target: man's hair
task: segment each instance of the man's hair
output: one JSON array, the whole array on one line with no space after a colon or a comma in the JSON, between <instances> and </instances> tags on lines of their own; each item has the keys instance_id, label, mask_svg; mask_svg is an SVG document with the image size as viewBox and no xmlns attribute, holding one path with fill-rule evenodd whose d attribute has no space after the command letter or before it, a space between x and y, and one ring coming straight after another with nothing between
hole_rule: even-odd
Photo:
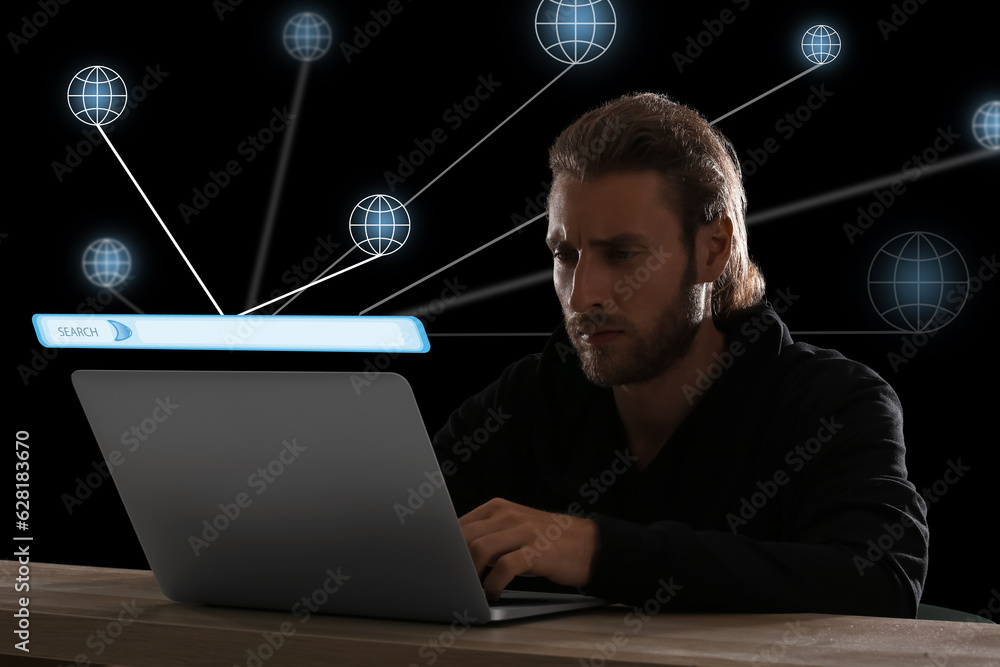
<instances>
[{"instance_id":1,"label":"man's hair","mask_svg":"<svg viewBox=\"0 0 1000 667\"><path fill-rule=\"evenodd\" d=\"M712 307L715 317L724 320L737 311L758 304L764 297L764 279L759 269L749 257L745 222L746 200L738 159L731 143L696 111L659 94L644 93L619 98L585 114L560 134L550 150L549 159L553 180L564 175L584 181L615 172L657 171L665 177L665 202L677 201L681 204L682 236L688 255L692 256L698 228L725 214L732 220L733 231L731 257L723 273L713 285Z\"/></svg>"}]
</instances>

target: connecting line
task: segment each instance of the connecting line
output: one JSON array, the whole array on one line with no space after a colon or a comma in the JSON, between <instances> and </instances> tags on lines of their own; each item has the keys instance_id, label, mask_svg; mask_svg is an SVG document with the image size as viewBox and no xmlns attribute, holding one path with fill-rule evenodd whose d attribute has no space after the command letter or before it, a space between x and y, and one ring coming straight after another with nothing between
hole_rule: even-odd
<instances>
[{"instance_id":1,"label":"connecting line","mask_svg":"<svg viewBox=\"0 0 1000 667\"><path fill-rule=\"evenodd\" d=\"M840 335L844 334L851 335L867 335L884 334L905 336L910 334L923 333L918 331L910 332L898 330L896 331L796 331L790 332L790 335L796 336L803 335Z\"/></svg>"},{"instance_id":2,"label":"connecting line","mask_svg":"<svg viewBox=\"0 0 1000 667\"><path fill-rule=\"evenodd\" d=\"M147 314L137 306L118 291L112 288L108 288L111 293L124 303L135 312L139 314Z\"/></svg>"},{"instance_id":3,"label":"connecting line","mask_svg":"<svg viewBox=\"0 0 1000 667\"><path fill-rule=\"evenodd\" d=\"M858 184L810 197L788 204L766 210L748 217L746 223L751 225L786 216L861 194L869 193L878 188L887 186L894 182L904 180L900 173L896 172ZM1000 155L1000 151L983 150L942 160L931 166L925 167L917 178L962 166Z\"/></svg>"},{"instance_id":4,"label":"connecting line","mask_svg":"<svg viewBox=\"0 0 1000 667\"><path fill-rule=\"evenodd\" d=\"M100 133L114 154L129 177L171 241L216 309L219 315L225 315L175 239L130 171L104 131L100 124L95 124Z\"/></svg>"},{"instance_id":5,"label":"connecting line","mask_svg":"<svg viewBox=\"0 0 1000 667\"><path fill-rule=\"evenodd\" d=\"M285 298L303 291L346 272L352 269L379 258L383 255L372 255L372 256L356 264L321 279L318 279L310 283L268 301L260 304L241 313L238 315L246 315Z\"/></svg>"},{"instance_id":6,"label":"connecting line","mask_svg":"<svg viewBox=\"0 0 1000 667\"><path fill-rule=\"evenodd\" d=\"M317 282L352 252L358 246L352 246L352 248L346 252L339 258L329 266L322 271L317 278L306 285L308 287ZM272 315L277 315L286 307L294 301L302 293L300 292L295 294L284 304L272 313Z\"/></svg>"},{"instance_id":7,"label":"connecting line","mask_svg":"<svg viewBox=\"0 0 1000 667\"><path fill-rule=\"evenodd\" d=\"M449 310L475 303L540 283L547 282L551 284L552 278L552 270L548 269L501 283L492 285L454 298L448 305ZM424 306L405 311L400 311L392 314L396 316L407 316L429 306Z\"/></svg>"},{"instance_id":8,"label":"connecting line","mask_svg":"<svg viewBox=\"0 0 1000 667\"><path fill-rule=\"evenodd\" d=\"M305 60L301 64L292 103L289 126L286 132L272 189L258 250L254 272L247 297L246 307L250 307L257 300L278 210L296 129L299 123L299 115L308 75L309 61Z\"/></svg>"},{"instance_id":9,"label":"connecting line","mask_svg":"<svg viewBox=\"0 0 1000 667\"><path fill-rule=\"evenodd\" d=\"M819 63L784 82L753 99L712 121L709 125L714 125L722 120L756 102L770 94L791 83L821 66L825 63Z\"/></svg>"},{"instance_id":10,"label":"connecting line","mask_svg":"<svg viewBox=\"0 0 1000 667\"><path fill-rule=\"evenodd\" d=\"M444 271L451 267L521 229L541 218L546 216L548 213L541 213L533 218L468 253L439 269L391 295L366 309L361 311L358 315L363 315L419 284Z\"/></svg>"},{"instance_id":11,"label":"connecting line","mask_svg":"<svg viewBox=\"0 0 1000 667\"><path fill-rule=\"evenodd\" d=\"M437 181L505 124L571 69L575 65L571 64L566 68L534 95L511 114L484 137L412 197L404 203L404 207L407 206L416 199L426 190Z\"/></svg>"},{"instance_id":12,"label":"connecting line","mask_svg":"<svg viewBox=\"0 0 1000 667\"><path fill-rule=\"evenodd\" d=\"M533 333L504 333L427 333L428 336L447 337L503 337L507 336L514 337L538 337L543 336L547 337L552 335L551 332Z\"/></svg>"}]
</instances>

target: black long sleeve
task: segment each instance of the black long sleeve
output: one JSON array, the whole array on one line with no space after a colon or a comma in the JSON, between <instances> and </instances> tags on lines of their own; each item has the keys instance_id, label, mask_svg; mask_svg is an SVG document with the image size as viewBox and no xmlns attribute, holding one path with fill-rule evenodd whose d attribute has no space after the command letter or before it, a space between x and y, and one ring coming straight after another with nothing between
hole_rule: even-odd
<instances>
[{"instance_id":1,"label":"black long sleeve","mask_svg":"<svg viewBox=\"0 0 1000 667\"><path fill-rule=\"evenodd\" d=\"M873 371L832 351L794 343L775 316L765 328L745 318L728 329L729 341L740 341L746 351L726 367L709 369L695 408L645 470L634 467L610 391L591 386L582 375L565 335L555 334L544 351L511 365L496 382L463 403L433 440L440 460L450 460L449 490L460 514L495 496L549 511L591 515L600 527L600 553L586 592L618 602L642 606L670 591L671 610L841 613L914 617L926 573L927 551L926 505L906 478L901 408L893 390Z\"/></svg>"}]
</instances>

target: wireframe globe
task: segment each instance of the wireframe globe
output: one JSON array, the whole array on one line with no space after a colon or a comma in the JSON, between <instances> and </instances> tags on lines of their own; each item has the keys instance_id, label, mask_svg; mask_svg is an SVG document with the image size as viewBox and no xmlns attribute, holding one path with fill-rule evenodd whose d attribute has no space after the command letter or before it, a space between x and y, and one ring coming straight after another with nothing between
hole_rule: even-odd
<instances>
[{"instance_id":1,"label":"wireframe globe","mask_svg":"<svg viewBox=\"0 0 1000 667\"><path fill-rule=\"evenodd\" d=\"M911 232L894 237L877 252L870 266L868 279L869 293L873 306L886 323L900 331L927 333L939 329L952 321L963 307L968 293L969 273L964 259L956 248L947 240L933 233Z\"/></svg>"},{"instance_id":2,"label":"wireframe globe","mask_svg":"<svg viewBox=\"0 0 1000 667\"><path fill-rule=\"evenodd\" d=\"M100 66L90 66L77 73L70 82L67 93L67 101L74 116L82 122L96 126L112 122L118 118L124 110L127 102L127 91L124 81L114 70Z\"/></svg>"},{"instance_id":3,"label":"wireframe globe","mask_svg":"<svg viewBox=\"0 0 1000 667\"><path fill-rule=\"evenodd\" d=\"M325 55L332 43L332 32L329 24L324 18L314 13L307 12L295 15L286 24L284 32L284 44L289 54L301 61L310 61L315 60Z\"/></svg>"},{"instance_id":4,"label":"wireframe globe","mask_svg":"<svg viewBox=\"0 0 1000 667\"><path fill-rule=\"evenodd\" d=\"M83 255L82 266L85 274L92 283L103 288L115 288L124 282L128 277L131 266L131 259L127 248L119 241L109 238L102 238L91 243L86 249Z\"/></svg>"},{"instance_id":5,"label":"wireframe globe","mask_svg":"<svg viewBox=\"0 0 1000 667\"><path fill-rule=\"evenodd\" d=\"M992 101L979 108L974 116L972 125L974 135L981 145L992 150L1000 149L1000 101Z\"/></svg>"},{"instance_id":6,"label":"wireframe globe","mask_svg":"<svg viewBox=\"0 0 1000 667\"><path fill-rule=\"evenodd\" d=\"M352 212L350 220L350 232L355 244L366 253L378 256L390 254L402 247L408 237L410 226L409 216L403 204L391 196L383 195L371 195L358 203Z\"/></svg>"},{"instance_id":7,"label":"wireframe globe","mask_svg":"<svg viewBox=\"0 0 1000 667\"><path fill-rule=\"evenodd\" d=\"M816 25L807 30L803 37L801 46L805 57L811 62L817 64L826 64L833 61L839 54L841 49L841 42L838 32L829 26L823 25Z\"/></svg>"},{"instance_id":8,"label":"wireframe globe","mask_svg":"<svg viewBox=\"0 0 1000 667\"><path fill-rule=\"evenodd\" d=\"M537 9L535 21L536 35L541 45L550 56L561 62L574 65L591 62L605 53L614 39L616 31L616 15L610 0L543 0Z\"/></svg>"}]
</instances>

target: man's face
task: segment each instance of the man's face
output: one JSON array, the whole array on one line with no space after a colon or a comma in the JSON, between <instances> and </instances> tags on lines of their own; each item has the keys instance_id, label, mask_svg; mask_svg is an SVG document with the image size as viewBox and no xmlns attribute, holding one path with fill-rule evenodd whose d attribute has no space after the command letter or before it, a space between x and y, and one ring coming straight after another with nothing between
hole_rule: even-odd
<instances>
[{"instance_id":1,"label":"man's face","mask_svg":"<svg viewBox=\"0 0 1000 667\"><path fill-rule=\"evenodd\" d=\"M554 285L561 303L569 336L581 359L584 372L591 381L604 387L646 382L662 374L689 353L703 315L704 292L696 284L696 268L682 241L682 225L678 206L670 206L664 197L663 178L653 171L631 173L611 173L583 183L565 176L557 178L550 194L547 242L554 255Z\"/></svg>"}]
</instances>

